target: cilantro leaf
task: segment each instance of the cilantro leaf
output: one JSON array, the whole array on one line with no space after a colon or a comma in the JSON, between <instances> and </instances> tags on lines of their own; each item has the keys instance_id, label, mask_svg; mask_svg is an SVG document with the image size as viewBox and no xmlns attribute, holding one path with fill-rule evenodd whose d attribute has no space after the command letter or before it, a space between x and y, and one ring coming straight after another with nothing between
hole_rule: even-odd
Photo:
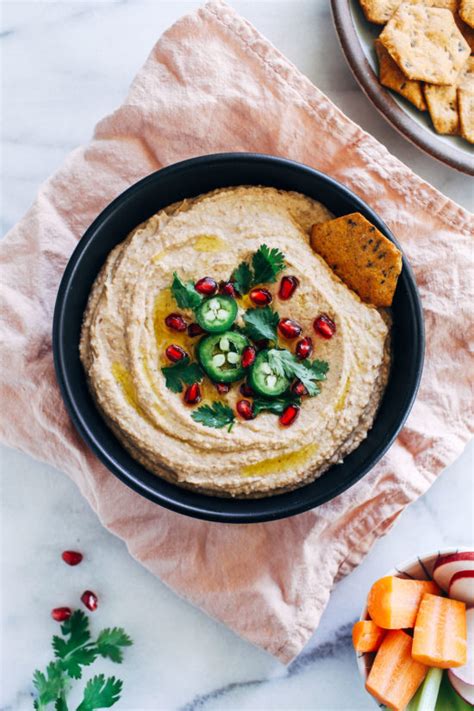
<instances>
[{"instance_id":1,"label":"cilantro leaf","mask_svg":"<svg viewBox=\"0 0 474 711\"><path fill-rule=\"evenodd\" d=\"M105 679L105 675L101 674L94 677L88 681L84 690L83 699L76 711L91 711L102 708L109 708L119 700L123 684L121 680L115 679L115 677L109 677Z\"/></svg>"},{"instance_id":2,"label":"cilantro leaf","mask_svg":"<svg viewBox=\"0 0 474 711\"><path fill-rule=\"evenodd\" d=\"M63 696L61 696L56 699L55 704L55 711L68 711L68 707L66 701Z\"/></svg>"},{"instance_id":3,"label":"cilantro leaf","mask_svg":"<svg viewBox=\"0 0 474 711\"><path fill-rule=\"evenodd\" d=\"M277 375L300 379L308 392L308 396L314 396L320 394L320 389L317 382L325 379L327 371L329 367L325 361L315 361L313 363L308 359L300 361L288 350L271 349L268 354L268 358L270 366Z\"/></svg>"},{"instance_id":4,"label":"cilantro leaf","mask_svg":"<svg viewBox=\"0 0 474 711\"><path fill-rule=\"evenodd\" d=\"M61 626L61 630L64 636L70 639L65 639L56 635L53 636L52 645L56 658L60 660L60 666L69 676L77 679L81 678L82 674L81 666L87 666L93 663L97 656L97 652L94 646L90 641L89 621L85 614L80 610L76 610L66 622Z\"/></svg>"},{"instance_id":5,"label":"cilantro leaf","mask_svg":"<svg viewBox=\"0 0 474 711\"><path fill-rule=\"evenodd\" d=\"M252 285L253 280L253 276L252 271L248 263L244 261L236 268L232 274L231 280L233 281L235 287L240 294L243 295L247 294L250 289Z\"/></svg>"},{"instance_id":6,"label":"cilantro leaf","mask_svg":"<svg viewBox=\"0 0 474 711\"><path fill-rule=\"evenodd\" d=\"M196 422L208 427L216 428L218 429L229 425L229 431L235 421L235 416L233 410L228 406L218 401L210 405L204 405L200 407L191 414L192 419Z\"/></svg>"},{"instance_id":7,"label":"cilantro leaf","mask_svg":"<svg viewBox=\"0 0 474 711\"><path fill-rule=\"evenodd\" d=\"M249 338L255 341L266 339L273 341L277 341L277 333L276 329L279 319L279 315L268 306L263 308L249 309L243 316L245 327L244 331Z\"/></svg>"},{"instance_id":8,"label":"cilantro leaf","mask_svg":"<svg viewBox=\"0 0 474 711\"><path fill-rule=\"evenodd\" d=\"M75 610L72 614L61 626L61 631L64 636L70 636L69 643L73 647L82 645L83 644L90 640L89 619L82 610Z\"/></svg>"},{"instance_id":9,"label":"cilantro leaf","mask_svg":"<svg viewBox=\"0 0 474 711\"><path fill-rule=\"evenodd\" d=\"M99 654L103 657L108 658L117 663L121 663L123 660L123 653L121 647L124 647L132 645L132 641L122 628L115 627L111 629L107 628L101 631L96 642L96 647Z\"/></svg>"},{"instance_id":10,"label":"cilantro leaf","mask_svg":"<svg viewBox=\"0 0 474 711\"><path fill-rule=\"evenodd\" d=\"M256 253L252 256L252 264L254 273L253 284L270 283L275 282L277 276L285 267L285 256L279 249L275 248L270 249L267 245L263 244Z\"/></svg>"},{"instance_id":11,"label":"cilantro leaf","mask_svg":"<svg viewBox=\"0 0 474 711\"><path fill-rule=\"evenodd\" d=\"M300 398L290 395L277 398L268 399L259 397L254 399L253 403L255 416L259 414L263 411L267 411L277 415L282 414L287 407L291 404L297 405L299 406L301 402Z\"/></svg>"},{"instance_id":12,"label":"cilantro leaf","mask_svg":"<svg viewBox=\"0 0 474 711\"><path fill-rule=\"evenodd\" d=\"M176 272L174 272L171 290L173 296L179 307L185 309L196 309L200 304L202 300L202 296L194 289L194 283L191 281L184 283L179 277Z\"/></svg>"},{"instance_id":13,"label":"cilantro leaf","mask_svg":"<svg viewBox=\"0 0 474 711\"><path fill-rule=\"evenodd\" d=\"M161 367L162 372L165 378L167 388L176 393L182 392L183 384L190 385L196 382L200 382L203 378L203 373L198 363L189 363L189 358L186 358L172 366Z\"/></svg>"},{"instance_id":14,"label":"cilantro leaf","mask_svg":"<svg viewBox=\"0 0 474 711\"><path fill-rule=\"evenodd\" d=\"M46 670L46 674L37 670L33 674L33 684L38 692L38 697L35 701L35 708L39 710L51 703L64 691L65 681L61 667L58 662L50 662Z\"/></svg>"}]
</instances>

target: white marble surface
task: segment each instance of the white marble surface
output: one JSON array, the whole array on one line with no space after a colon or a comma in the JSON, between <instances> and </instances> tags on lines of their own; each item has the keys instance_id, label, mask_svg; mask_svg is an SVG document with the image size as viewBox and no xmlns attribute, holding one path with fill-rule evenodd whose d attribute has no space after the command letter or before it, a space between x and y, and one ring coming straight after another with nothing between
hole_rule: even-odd
<instances>
[{"instance_id":1,"label":"white marble surface","mask_svg":"<svg viewBox=\"0 0 474 711\"><path fill-rule=\"evenodd\" d=\"M76 605L78 592L89 586L99 593L102 605L92 620L94 628L121 623L136 640L119 672L126 685L118 708L134 711L141 709L233 710L306 709L349 711L376 708L361 687L350 643L350 627L362 606L369 582L398 562L415 554L450 545L473 545L473 450L472 445L440 478L423 498L410 507L354 573L336 586L320 626L304 653L287 669L176 597L129 556L124 545L104 530L75 487L64 475L17 452L1 449L2 489L1 633L0 710L13 711L31 708L32 670L50 660L49 640L56 627L47 614L57 603ZM2 55L2 233L18 220L34 198L38 185L58 166L70 150L90 137L93 124L121 101L134 74L161 32L179 16L199 3L128 0L113 2L18 2L2 3L1 51ZM379 117L356 86L337 44L327 0L290 0L235 2L230 3L252 22L350 116L387 145L389 149L430 182L463 205L472 208L472 185L467 178L433 161L408 144ZM71 570L59 560L60 551L69 546L84 551L87 557L80 567ZM104 671L118 671L114 665L103 664Z\"/></svg>"}]
</instances>

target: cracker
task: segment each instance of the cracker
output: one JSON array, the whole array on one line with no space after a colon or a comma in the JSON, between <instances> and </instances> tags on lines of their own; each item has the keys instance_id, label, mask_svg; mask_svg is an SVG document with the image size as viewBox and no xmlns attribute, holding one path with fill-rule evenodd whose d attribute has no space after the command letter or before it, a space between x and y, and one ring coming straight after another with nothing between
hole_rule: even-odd
<instances>
[{"instance_id":1,"label":"cracker","mask_svg":"<svg viewBox=\"0 0 474 711\"><path fill-rule=\"evenodd\" d=\"M458 93L458 100L460 121L461 135L468 141L474 144L474 93L464 90L460 90Z\"/></svg>"},{"instance_id":2,"label":"cracker","mask_svg":"<svg viewBox=\"0 0 474 711\"><path fill-rule=\"evenodd\" d=\"M375 40L375 47L379 63L379 78L382 85L398 93L415 105L415 107L424 112L427 108L420 82L407 79L398 66L391 57L388 52L379 40Z\"/></svg>"},{"instance_id":3,"label":"cracker","mask_svg":"<svg viewBox=\"0 0 474 711\"><path fill-rule=\"evenodd\" d=\"M459 119L457 99L457 85L449 85L443 86L431 84L424 84L424 92L429 113L434 127L436 131L441 134L454 134L458 133L459 123Z\"/></svg>"},{"instance_id":4,"label":"cracker","mask_svg":"<svg viewBox=\"0 0 474 711\"><path fill-rule=\"evenodd\" d=\"M462 20L458 13L455 13L454 16L455 21L461 33L467 42L470 47L471 53L474 53L474 29L472 28Z\"/></svg>"},{"instance_id":5,"label":"cracker","mask_svg":"<svg viewBox=\"0 0 474 711\"><path fill-rule=\"evenodd\" d=\"M398 65L409 79L424 81L435 84L454 84L462 68L470 54L469 46L456 25L452 14L449 10L402 3L379 36L380 40Z\"/></svg>"},{"instance_id":6,"label":"cracker","mask_svg":"<svg viewBox=\"0 0 474 711\"><path fill-rule=\"evenodd\" d=\"M472 28L474 28L474 0L461 0L459 8L459 14L463 21Z\"/></svg>"},{"instance_id":7,"label":"cracker","mask_svg":"<svg viewBox=\"0 0 474 711\"><path fill-rule=\"evenodd\" d=\"M366 302L382 307L391 305L402 266L402 255L395 245L389 240L374 226L359 213L354 213L325 222L313 225L311 233L311 247L321 255L339 278Z\"/></svg>"},{"instance_id":8,"label":"cracker","mask_svg":"<svg viewBox=\"0 0 474 711\"><path fill-rule=\"evenodd\" d=\"M360 0L361 7L367 20L376 24L386 24L390 18L404 0ZM458 0L405 0L411 4L421 4L425 6L449 9L454 13L457 9L457 4Z\"/></svg>"}]
</instances>

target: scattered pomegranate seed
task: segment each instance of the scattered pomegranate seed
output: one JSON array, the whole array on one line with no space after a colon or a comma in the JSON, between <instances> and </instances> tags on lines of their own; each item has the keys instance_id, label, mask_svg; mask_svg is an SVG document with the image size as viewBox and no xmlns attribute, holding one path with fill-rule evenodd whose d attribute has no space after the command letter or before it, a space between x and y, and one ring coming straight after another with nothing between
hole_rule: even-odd
<instances>
[{"instance_id":1,"label":"scattered pomegranate seed","mask_svg":"<svg viewBox=\"0 0 474 711\"><path fill-rule=\"evenodd\" d=\"M165 318L165 322L166 326L171 329L180 332L186 331L187 325L185 319L181 315L177 313L172 313Z\"/></svg>"},{"instance_id":2,"label":"scattered pomegranate seed","mask_svg":"<svg viewBox=\"0 0 474 711\"><path fill-rule=\"evenodd\" d=\"M306 337L297 342L295 352L297 357L302 360L310 357L313 351L313 343L311 337Z\"/></svg>"},{"instance_id":3,"label":"scattered pomegranate seed","mask_svg":"<svg viewBox=\"0 0 474 711\"><path fill-rule=\"evenodd\" d=\"M229 281L230 282L221 282L219 289L219 291L221 294L229 296L233 298L237 298L237 291L233 283Z\"/></svg>"},{"instance_id":4,"label":"scattered pomegranate seed","mask_svg":"<svg viewBox=\"0 0 474 711\"><path fill-rule=\"evenodd\" d=\"M63 622L70 618L72 612L69 607L60 607L54 608L51 612L51 616L55 621L59 622Z\"/></svg>"},{"instance_id":5,"label":"scattered pomegranate seed","mask_svg":"<svg viewBox=\"0 0 474 711\"><path fill-rule=\"evenodd\" d=\"M229 392L231 388L230 384L226 383L216 383L216 387L217 391L221 394L225 394Z\"/></svg>"},{"instance_id":6,"label":"scattered pomegranate seed","mask_svg":"<svg viewBox=\"0 0 474 711\"><path fill-rule=\"evenodd\" d=\"M313 325L315 332L322 336L323 338L328 339L332 338L332 337L336 331L336 325L333 320L329 318L328 314L322 314L314 320Z\"/></svg>"},{"instance_id":7,"label":"scattered pomegranate seed","mask_svg":"<svg viewBox=\"0 0 474 711\"><path fill-rule=\"evenodd\" d=\"M75 566L79 564L83 560L83 556L80 552L74 551L68 551L63 552L61 556L64 562L71 566Z\"/></svg>"},{"instance_id":8,"label":"scattered pomegranate seed","mask_svg":"<svg viewBox=\"0 0 474 711\"><path fill-rule=\"evenodd\" d=\"M299 284L299 280L294 276L284 276L281 280L280 284L279 293L279 298L282 300L287 300L291 298Z\"/></svg>"},{"instance_id":9,"label":"scattered pomegranate seed","mask_svg":"<svg viewBox=\"0 0 474 711\"><path fill-rule=\"evenodd\" d=\"M262 340L254 341L254 343L255 345L258 350L261 350L266 348L268 343L267 339L260 339Z\"/></svg>"},{"instance_id":10,"label":"scattered pomegranate seed","mask_svg":"<svg viewBox=\"0 0 474 711\"><path fill-rule=\"evenodd\" d=\"M299 415L300 409L297 405L289 405L283 412L280 416L279 420L282 426L288 426L292 425Z\"/></svg>"},{"instance_id":11,"label":"scattered pomegranate seed","mask_svg":"<svg viewBox=\"0 0 474 711\"><path fill-rule=\"evenodd\" d=\"M255 288L250 291L249 296L253 303L259 306L264 306L270 304L273 298L271 294L267 289L263 288Z\"/></svg>"},{"instance_id":12,"label":"scattered pomegranate seed","mask_svg":"<svg viewBox=\"0 0 474 711\"><path fill-rule=\"evenodd\" d=\"M191 405L195 405L201 401L201 389L199 383L195 383L189 386L188 386L185 392L184 396L184 400L187 404Z\"/></svg>"},{"instance_id":13,"label":"scattered pomegranate seed","mask_svg":"<svg viewBox=\"0 0 474 711\"><path fill-rule=\"evenodd\" d=\"M98 606L98 599L96 594L89 590L85 590L81 597L82 603L91 611L95 611Z\"/></svg>"},{"instance_id":14,"label":"scattered pomegranate seed","mask_svg":"<svg viewBox=\"0 0 474 711\"><path fill-rule=\"evenodd\" d=\"M243 368L247 368L251 366L254 362L256 357L256 350L252 346L248 346L243 349L242 353L241 364Z\"/></svg>"},{"instance_id":15,"label":"scattered pomegranate seed","mask_svg":"<svg viewBox=\"0 0 474 711\"><path fill-rule=\"evenodd\" d=\"M218 286L216 281L210 277L203 277L195 283L194 287L197 292L201 294L209 296L215 294L217 290Z\"/></svg>"},{"instance_id":16,"label":"scattered pomegranate seed","mask_svg":"<svg viewBox=\"0 0 474 711\"><path fill-rule=\"evenodd\" d=\"M292 393L300 397L307 395L307 390L303 383L299 380L295 380L290 389Z\"/></svg>"},{"instance_id":17,"label":"scattered pomegranate seed","mask_svg":"<svg viewBox=\"0 0 474 711\"><path fill-rule=\"evenodd\" d=\"M255 416L252 403L248 400L244 399L238 401L236 405L237 412L243 419L248 420L252 420Z\"/></svg>"},{"instance_id":18,"label":"scattered pomegranate seed","mask_svg":"<svg viewBox=\"0 0 474 711\"><path fill-rule=\"evenodd\" d=\"M242 383L239 389L240 393L246 398L250 397L254 397L255 393L253 389L246 382Z\"/></svg>"},{"instance_id":19,"label":"scattered pomegranate seed","mask_svg":"<svg viewBox=\"0 0 474 711\"><path fill-rule=\"evenodd\" d=\"M205 332L199 324L195 322L192 323L188 325L188 335L191 337L195 337L204 334Z\"/></svg>"},{"instance_id":20,"label":"scattered pomegranate seed","mask_svg":"<svg viewBox=\"0 0 474 711\"><path fill-rule=\"evenodd\" d=\"M279 321L278 329L282 336L288 339L293 339L297 337L301 334L302 330L301 326L295 321L288 318L284 318Z\"/></svg>"},{"instance_id":21,"label":"scattered pomegranate seed","mask_svg":"<svg viewBox=\"0 0 474 711\"><path fill-rule=\"evenodd\" d=\"M181 361L187 357L188 355L184 349L179 346L175 344L172 344L167 347L165 352L167 357L171 362L176 363Z\"/></svg>"}]
</instances>

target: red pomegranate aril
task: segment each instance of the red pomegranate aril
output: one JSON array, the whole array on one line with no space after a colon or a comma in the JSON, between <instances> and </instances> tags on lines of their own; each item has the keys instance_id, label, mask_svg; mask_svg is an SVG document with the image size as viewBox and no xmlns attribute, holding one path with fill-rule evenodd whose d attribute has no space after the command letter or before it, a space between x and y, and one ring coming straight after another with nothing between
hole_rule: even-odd
<instances>
[{"instance_id":1,"label":"red pomegranate aril","mask_svg":"<svg viewBox=\"0 0 474 711\"><path fill-rule=\"evenodd\" d=\"M194 287L197 292L203 295L209 296L215 294L217 290L218 286L216 281L210 277L203 277L195 283Z\"/></svg>"},{"instance_id":2,"label":"red pomegranate aril","mask_svg":"<svg viewBox=\"0 0 474 711\"><path fill-rule=\"evenodd\" d=\"M254 397L255 393L248 383L242 383L239 389L240 393L246 398L250 397Z\"/></svg>"},{"instance_id":3,"label":"red pomegranate aril","mask_svg":"<svg viewBox=\"0 0 474 711\"><path fill-rule=\"evenodd\" d=\"M194 322L188 325L188 335L191 337L196 337L205 333L204 329L203 329L198 323Z\"/></svg>"},{"instance_id":4,"label":"red pomegranate aril","mask_svg":"<svg viewBox=\"0 0 474 711\"><path fill-rule=\"evenodd\" d=\"M251 366L255 362L256 354L256 349L251 346L247 346L242 350L241 364L243 368L247 368Z\"/></svg>"},{"instance_id":5,"label":"red pomegranate aril","mask_svg":"<svg viewBox=\"0 0 474 711\"><path fill-rule=\"evenodd\" d=\"M299 380L295 380L290 389L292 393L300 397L307 395L307 390L303 383Z\"/></svg>"},{"instance_id":6,"label":"red pomegranate aril","mask_svg":"<svg viewBox=\"0 0 474 711\"><path fill-rule=\"evenodd\" d=\"M96 594L89 590L87 590L82 593L81 600L85 607L91 611L95 611L98 606L98 599Z\"/></svg>"},{"instance_id":7,"label":"red pomegranate aril","mask_svg":"<svg viewBox=\"0 0 474 711\"><path fill-rule=\"evenodd\" d=\"M185 331L187 327L187 323L181 314L175 313L170 313L165 319L165 323L167 327L171 329L176 331L181 332Z\"/></svg>"},{"instance_id":8,"label":"red pomegranate aril","mask_svg":"<svg viewBox=\"0 0 474 711\"><path fill-rule=\"evenodd\" d=\"M221 282L219 289L219 291L221 294L229 296L233 298L237 298L237 291L233 283L229 281L230 282Z\"/></svg>"},{"instance_id":9,"label":"red pomegranate aril","mask_svg":"<svg viewBox=\"0 0 474 711\"><path fill-rule=\"evenodd\" d=\"M236 405L237 412L243 419L248 420L252 420L255 416L252 403L248 400L244 399L238 401Z\"/></svg>"},{"instance_id":10,"label":"red pomegranate aril","mask_svg":"<svg viewBox=\"0 0 474 711\"><path fill-rule=\"evenodd\" d=\"M255 345L258 350L261 350L266 348L268 344L268 340L266 339L260 339L262 340L254 341L254 343Z\"/></svg>"},{"instance_id":11,"label":"red pomegranate aril","mask_svg":"<svg viewBox=\"0 0 474 711\"><path fill-rule=\"evenodd\" d=\"M179 362L188 357L188 355L184 349L179 346L175 344L172 344L167 347L165 352L167 357L171 362L175 363Z\"/></svg>"},{"instance_id":12,"label":"red pomegranate aril","mask_svg":"<svg viewBox=\"0 0 474 711\"><path fill-rule=\"evenodd\" d=\"M201 389L199 383L195 383L189 386L188 386L185 392L184 397L185 402L190 405L194 405L200 402L201 398Z\"/></svg>"},{"instance_id":13,"label":"red pomegranate aril","mask_svg":"<svg viewBox=\"0 0 474 711\"><path fill-rule=\"evenodd\" d=\"M75 566L79 564L83 560L83 556L80 552L67 550L62 553L62 560L67 564L71 566Z\"/></svg>"},{"instance_id":14,"label":"red pomegranate aril","mask_svg":"<svg viewBox=\"0 0 474 711\"><path fill-rule=\"evenodd\" d=\"M302 360L308 358L312 355L313 349L313 345L311 337L305 337L299 341L296 345L295 353L298 358Z\"/></svg>"},{"instance_id":15,"label":"red pomegranate aril","mask_svg":"<svg viewBox=\"0 0 474 711\"><path fill-rule=\"evenodd\" d=\"M226 383L216 383L216 387L217 391L221 394L225 394L229 392L231 387L230 384Z\"/></svg>"},{"instance_id":16,"label":"red pomegranate aril","mask_svg":"<svg viewBox=\"0 0 474 711\"><path fill-rule=\"evenodd\" d=\"M284 276L281 280L280 284L279 293L279 298L282 300L289 300L292 296L299 285L299 280L294 276Z\"/></svg>"},{"instance_id":17,"label":"red pomegranate aril","mask_svg":"<svg viewBox=\"0 0 474 711\"><path fill-rule=\"evenodd\" d=\"M279 321L278 328L281 335L287 339L292 339L297 338L301 334L302 330L301 326L295 321L288 318L284 318Z\"/></svg>"},{"instance_id":18,"label":"red pomegranate aril","mask_svg":"<svg viewBox=\"0 0 474 711\"><path fill-rule=\"evenodd\" d=\"M336 331L336 325L332 319L326 314L322 314L314 320L313 325L315 332L322 336L323 338L328 339L332 338Z\"/></svg>"},{"instance_id":19,"label":"red pomegranate aril","mask_svg":"<svg viewBox=\"0 0 474 711\"><path fill-rule=\"evenodd\" d=\"M280 416L279 420L281 425L285 426L289 426L293 424L297 418L299 414L300 408L296 405L289 405L283 412Z\"/></svg>"},{"instance_id":20,"label":"red pomegranate aril","mask_svg":"<svg viewBox=\"0 0 474 711\"><path fill-rule=\"evenodd\" d=\"M255 288L250 291L249 296L253 303L259 306L264 306L270 304L273 298L271 294L267 289L263 288Z\"/></svg>"},{"instance_id":21,"label":"red pomegranate aril","mask_svg":"<svg viewBox=\"0 0 474 711\"><path fill-rule=\"evenodd\" d=\"M59 622L63 622L70 618L72 613L71 609L68 607L60 607L54 608L51 612L51 616L55 621Z\"/></svg>"}]
</instances>

